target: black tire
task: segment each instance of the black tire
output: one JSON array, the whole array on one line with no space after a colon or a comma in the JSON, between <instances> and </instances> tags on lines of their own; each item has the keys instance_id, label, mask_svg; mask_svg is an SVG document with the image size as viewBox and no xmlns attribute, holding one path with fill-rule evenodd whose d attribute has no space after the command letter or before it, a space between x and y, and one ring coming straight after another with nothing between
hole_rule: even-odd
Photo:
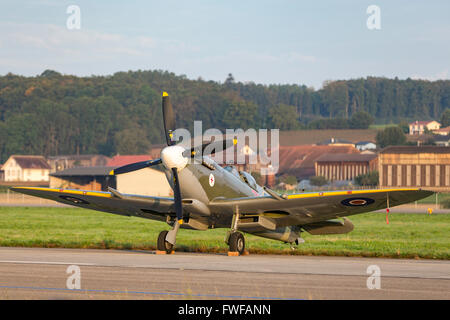
<instances>
[{"instance_id":1,"label":"black tire","mask_svg":"<svg viewBox=\"0 0 450 320\"><path fill-rule=\"evenodd\" d=\"M165 240L168 233L168 231L163 231L159 234L157 242L157 250L162 251L166 251L166 253L171 253L173 250L173 245L168 242Z\"/></svg>"},{"instance_id":2,"label":"black tire","mask_svg":"<svg viewBox=\"0 0 450 320\"><path fill-rule=\"evenodd\" d=\"M245 249L245 239L242 233L238 232L235 232L231 234L229 240L229 246L230 252L237 252L241 255L244 253Z\"/></svg>"}]
</instances>

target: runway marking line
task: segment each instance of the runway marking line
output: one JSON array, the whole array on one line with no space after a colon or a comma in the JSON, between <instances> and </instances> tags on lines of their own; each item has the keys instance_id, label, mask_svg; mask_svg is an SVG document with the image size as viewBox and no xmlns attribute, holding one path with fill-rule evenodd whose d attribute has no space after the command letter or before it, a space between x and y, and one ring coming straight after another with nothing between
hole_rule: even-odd
<instances>
[{"instance_id":1,"label":"runway marking line","mask_svg":"<svg viewBox=\"0 0 450 320\"><path fill-rule=\"evenodd\" d=\"M40 264L59 265L72 265L91 266L102 266L97 264L92 263L88 263L68 262L59 262L39 261L24 261L4 260L0 260L0 263L8 263L27 264Z\"/></svg>"},{"instance_id":2,"label":"runway marking line","mask_svg":"<svg viewBox=\"0 0 450 320\"><path fill-rule=\"evenodd\" d=\"M10 286L0 285L0 288L9 289L26 289L30 290L53 291L61 291L75 293L111 293L115 294L119 293L128 294L160 295L169 296L195 297L212 298L218 298L241 299L255 299L278 300L302 300L304 299L293 298L289 299L276 297L270 297L248 296L228 296L224 295L202 294L194 294L176 293L158 292L136 291L123 290L91 289L76 289L58 288L38 287L16 286Z\"/></svg>"}]
</instances>

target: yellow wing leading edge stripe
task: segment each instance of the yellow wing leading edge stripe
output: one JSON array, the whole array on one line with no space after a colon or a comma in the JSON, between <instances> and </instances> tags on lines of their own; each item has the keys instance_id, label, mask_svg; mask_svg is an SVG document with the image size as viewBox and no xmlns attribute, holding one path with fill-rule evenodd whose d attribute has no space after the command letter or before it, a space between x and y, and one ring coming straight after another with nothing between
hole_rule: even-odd
<instances>
[{"instance_id":1,"label":"yellow wing leading edge stripe","mask_svg":"<svg viewBox=\"0 0 450 320\"><path fill-rule=\"evenodd\" d=\"M298 194L287 195L287 199L311 198L327 196L352 195L364 194L371 193L382 193L398 191L418 191L422 189L416 188L405 188L403 189L383 189L361 190L335 191L330 191L310 193ZM15 189L33 190L40 191L46 191L80 195L94 196L108 198L114 197L108 192L103 192L87 191L64 189L49 188L31 187L15 187Z\"/></svg>"},{"instance_id":2,"label":"yellow wing leading edge stripe","mask_svg":"<svg viewBox=\"0 0 450 320\"><path fill-rule=\"evenodd\" d=\"M99 197L110 198L113 196L109 193L104 192L86 191L77 190L59 189L49 188L29 187L15 187L15 189L33 190L40 191L46 191L63 193L79 195L95 196Z\"/></svg>"},{"instance_id":3,"label":"yellow wing leading edge stripe","mask_svg":"<svg viewBox=\"0 0 450 320\"><path fill-rule=\"evenodd\" d=\"M299 194L287 195L287 199L310 198L326 196L352 195L364 194L371 193L382 193L398 191L418 191L422 189L416 188L405 188L403 189L380 189L362 190L358 190L336 191L330 191L310 193Z\"/></svg>"}]
</instances>

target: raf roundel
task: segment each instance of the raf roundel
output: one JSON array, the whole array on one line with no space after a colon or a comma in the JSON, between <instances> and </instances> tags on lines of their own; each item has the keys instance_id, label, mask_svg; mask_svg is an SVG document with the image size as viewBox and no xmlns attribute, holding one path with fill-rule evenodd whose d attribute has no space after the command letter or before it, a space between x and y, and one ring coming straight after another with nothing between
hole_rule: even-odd
<instances>
[{"instance_id":1,"label":"raf roundel","mask_svg":"<svg viewBox=\"0 0 450 320\"><path fill-rule=\"evenodd\" d=\"M347 198L349 199L342 200L341 203L346 206L357 206L355 207L362 206L366 206L371 204L375 202L373 199L367 198Z\"/></svg>"},{"instance_id":2,"label":"raf roundel","mask_svg":"<svg viewBox=\"0 0 450 320\"><path fill-rule=\"evenodd\" d=\"M60 195L59 197L67 201L71 202L75 204L88 204L90 203L85 200L70 196Z\"/></svg>"},{"instance_id":3,"label":"raf roundel","mask_svg":"<svg viewBox=\"0 0 450 320\"><path fill-rule=\"evenodd\" d=\"M213 174L211 173L209 176L209 184L212 188L214 186L215 182L215 178Z\"/></svg>"}]
</instances>

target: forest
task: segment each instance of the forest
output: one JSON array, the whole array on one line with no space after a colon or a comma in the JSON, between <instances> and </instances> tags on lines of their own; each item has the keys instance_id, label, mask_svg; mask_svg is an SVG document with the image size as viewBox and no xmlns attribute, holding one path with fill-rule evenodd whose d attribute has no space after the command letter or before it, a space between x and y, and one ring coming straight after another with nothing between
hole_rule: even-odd
<instances>
[{"instance_id":1,"label":"forest","mask_svg":"<svg viewBox=\"0 0 450 320\"><path fill-rule=\"evenodd\" d=\"M192 129L194 120L203 120L203 129L216 128L222 130L229 128L278 128L282 130L295 130L311 128L365 128L373 122L380 124L419 120L440 119L445 109L450 108L450 80L429 81L408 79L404 80L372 77L325 82L322 88L317 90L303 85L265 85L249 82L243 83L235 80L231 74L222 82L189 79L185 76L159 70L118 72L109 76L78 77L71 75L64 75L52 70L47 70L37 76L31 77L9 74L0 77L0 163L6 161L10 154L36 154L48 156L60 154L102 154L106 155L146 153L151 145L163 143L161 96L163 91L169 92L175 110L178 127Z\"/></svg>"}]
</instances>

